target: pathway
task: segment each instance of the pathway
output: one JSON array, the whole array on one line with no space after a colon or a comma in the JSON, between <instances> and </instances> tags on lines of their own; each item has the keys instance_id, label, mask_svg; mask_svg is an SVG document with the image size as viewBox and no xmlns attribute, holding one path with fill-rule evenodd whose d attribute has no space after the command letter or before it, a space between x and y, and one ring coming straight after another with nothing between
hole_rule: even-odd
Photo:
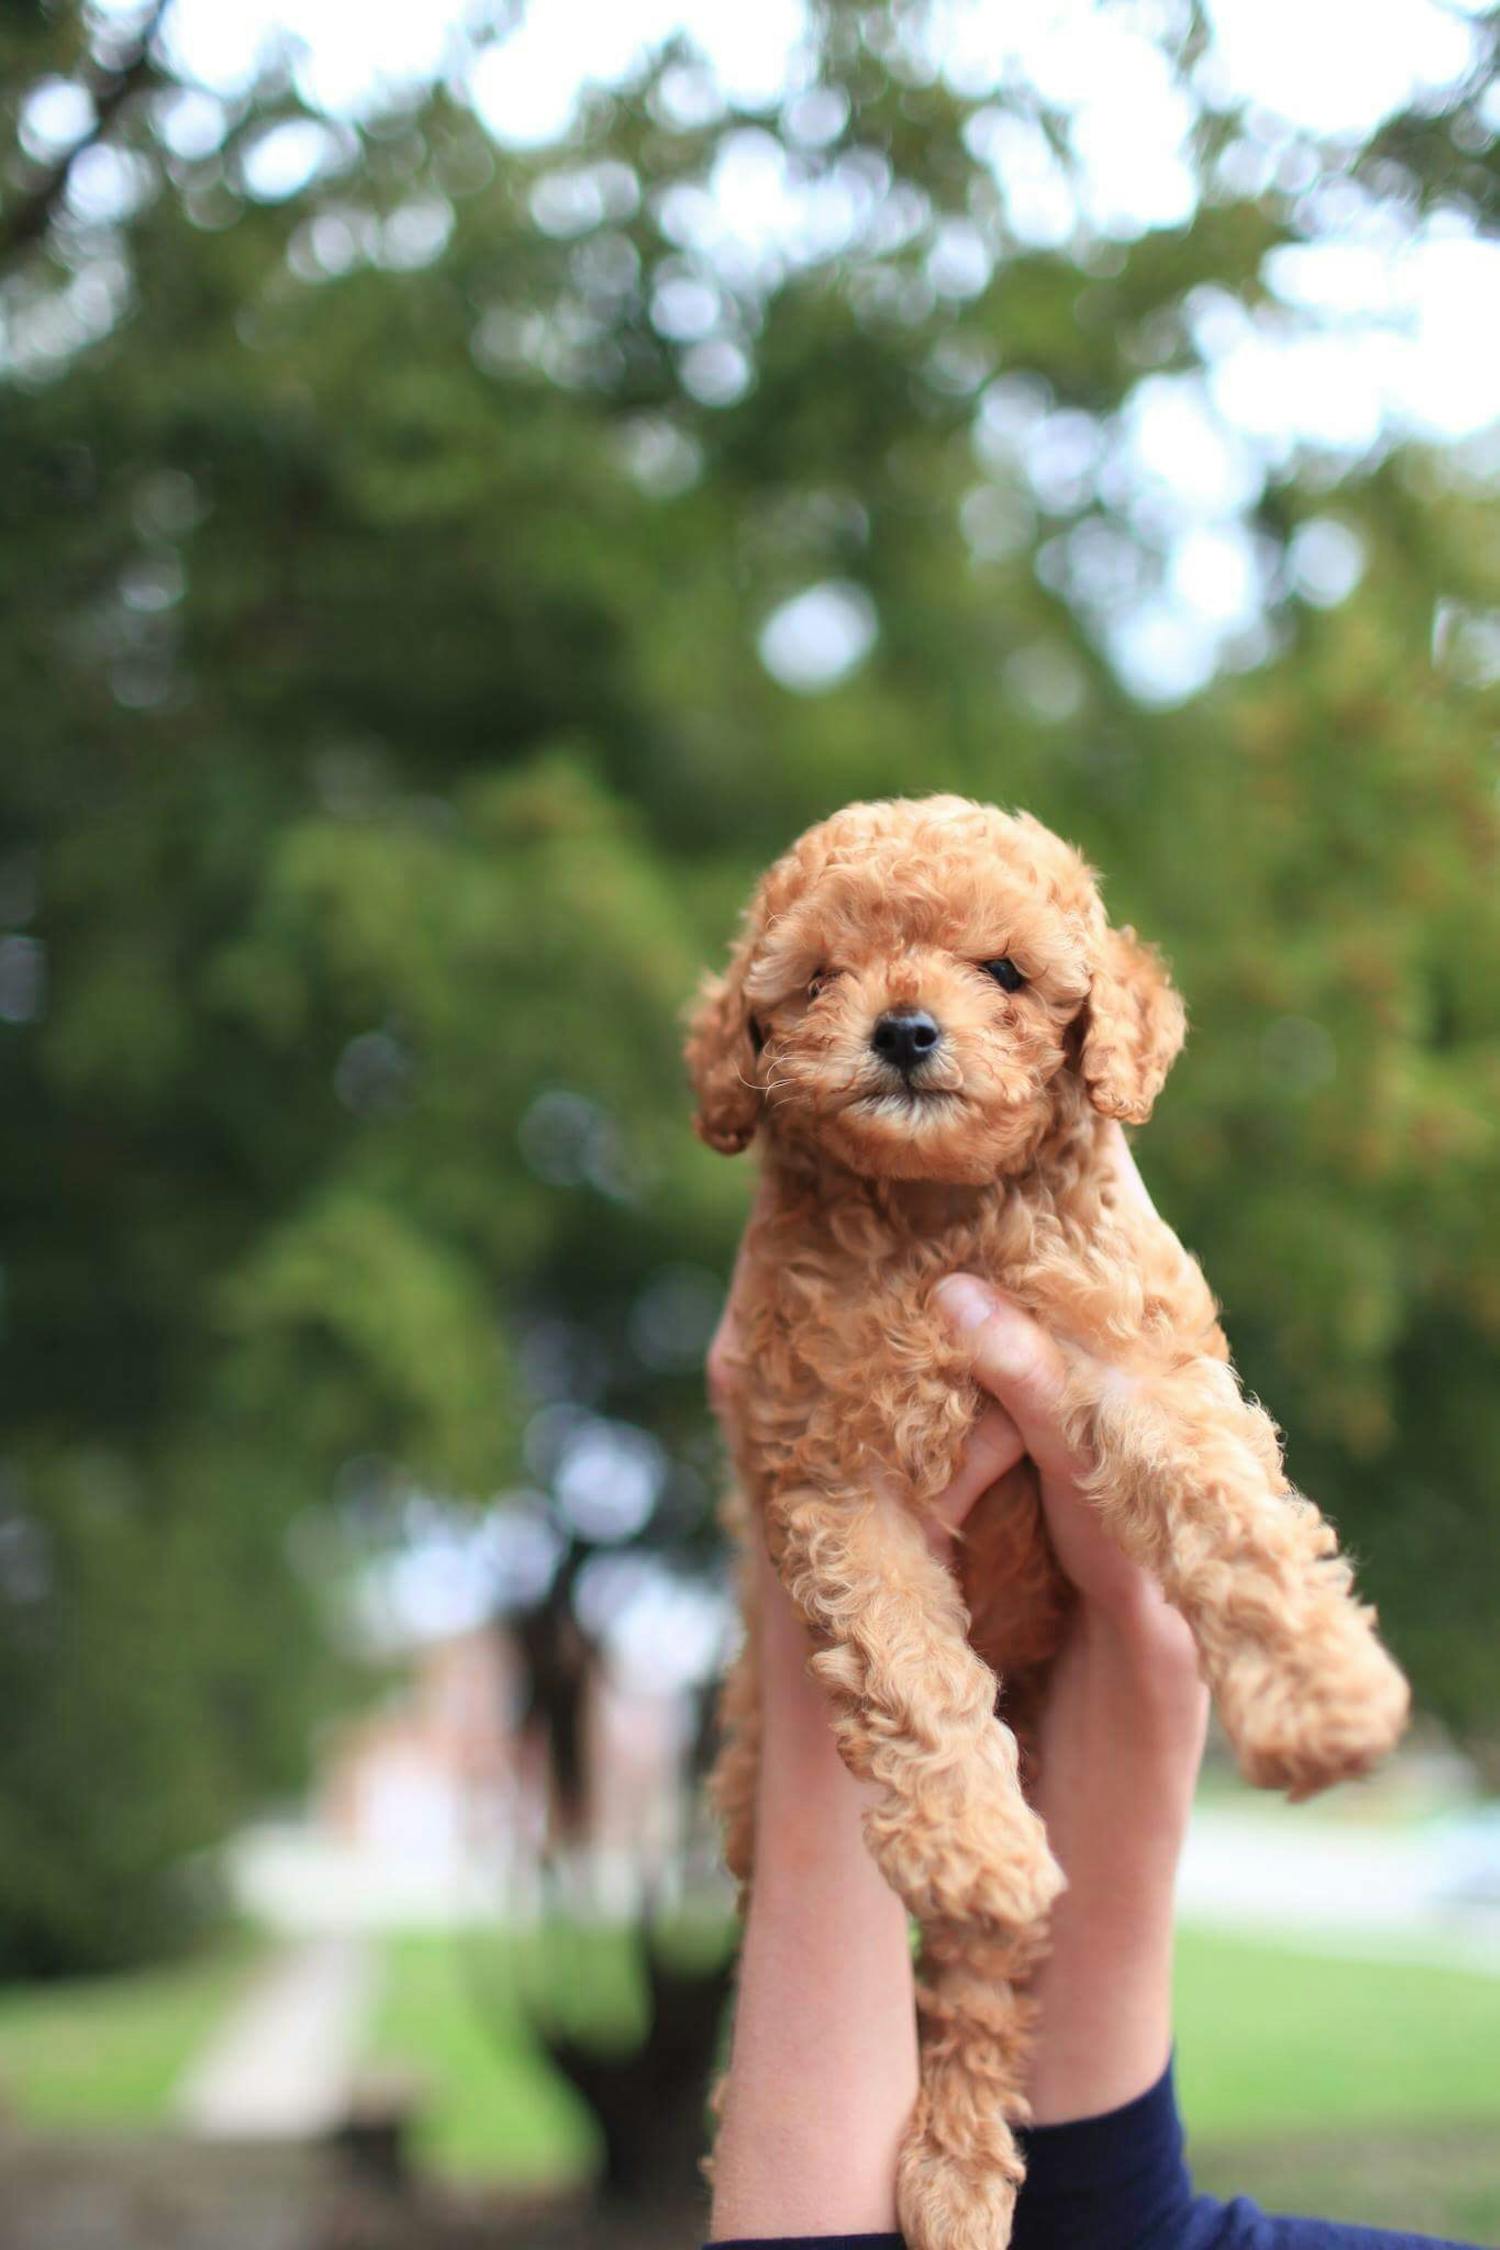
<instances>
[{"instance_id":1,"label":"pathway","mask_svg":"<svg viewBox=\"0 0 1500 2250\"><path fill-rule=\"evenodd\" d=\"M299 2140L322 2136L345 2117L374 1997L376 1957L368 1940L360 1934L323 1932L283 1946L221 2026L178 2088L175 2107L184 2126L201 2137L227 2140Z\"/></svg>"},{"instance_id":2,"label":"pathway","mask_svg":"<svg viewBox=\"0 0 1500 2250\"><path fill-rule=\"evenodd\" d=\"M320 2135L346 2115L371 2011L381 1936L389 1928L492 1922L504 1888L491 1868L392 1864L334 1850L306 1830L262 1830L243 1840L234 1863L241 1906L284 1934L274 1960L226 2020L178 2090L178 2117L199 2136L231 2140L298 2140ZM1249 1799L1240 1803L1200 1805L1195 1814L1179 1884L1179 1910L1186 1925L1233 1931L1283 1945L1378 1960L1405 1959L1500 1975L1500 1834L1493 1813L1488 1826L1460 1816L1389 1826Z\"/></svg>"},{"instance_id":3,"label":"pathway","mask_svg":"<svg viewBox=\"0 0 1500 2250\"><path fill-rule=\"evenodd\" d=\"M1394 1827L1344 1820L1268 1800L1239 1807L1201 1805L1194 1814L1178 1886L1179 1915L1189 1925L1221 1928L1299 1947L1383 1959L1407 1959L1500 1975L1500 1839L1457 1817Z\"/></svg>"}]
</instances>

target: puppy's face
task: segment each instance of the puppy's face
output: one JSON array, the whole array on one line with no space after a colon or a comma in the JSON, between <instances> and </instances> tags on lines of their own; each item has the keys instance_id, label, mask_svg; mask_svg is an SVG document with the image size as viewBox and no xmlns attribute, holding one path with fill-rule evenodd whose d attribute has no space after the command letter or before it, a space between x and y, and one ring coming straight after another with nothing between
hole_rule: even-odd
<instances>
[{"instance_id":1,"label":"puppy's face","mask_svg":"<svg viewBox=\"0 0 1500 2250\"><path fill-rule=\"evenodd\" d=\"M1091 874L1078 855L1035 821L951 798L852 806L809 832L764 878L726 977L708 985L687 1048L700 1099L699 1132L726 1153L744 1146L756 1130L816 1145L864 1176L976 1184L1024 1166L1079 1085L1106 1114L1143 1118L1182 1038L1182 1009L1156 959L1127 932L1109 929Z\"/></svg>"}]
</instances>

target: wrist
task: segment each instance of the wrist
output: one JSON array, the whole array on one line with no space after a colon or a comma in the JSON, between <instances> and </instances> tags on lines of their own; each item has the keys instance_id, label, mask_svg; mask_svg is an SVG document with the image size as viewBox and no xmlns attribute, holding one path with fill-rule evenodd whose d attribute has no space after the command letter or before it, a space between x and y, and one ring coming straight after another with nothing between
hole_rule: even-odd
<instances>
[{"instance_id":1,"label":"wrist","mask_svg":"<svg viewBox=\"0 0 1500 2250\"><path fill-rule=\"evenodd\" d=\"M1033 1981L1040 2025L1028 2089L1037 2123L1050 2123L1103 2113L1138 2095L1161 2074L1170 2049L1173 1901L1178 1860L1187 1828L1206 1720L1207 1700L1188 1630L1165 1605L1082 1603L1058 1658L1040 1730L1035 1800L1068 1883L1051 1916L1051 1949Z\"/></svg>"},{"instance_id":2,"label":"wrist","mask_svg":"<svg viewBox=\"0 0 1500 2250\"><path fill-rule=\"evenodd\" d=\"M864 1791L842 1762L835 1739L833 1703L812 1668L814 1642L789 1598L767 1566L760 1611L761 1752L758 1778L763 1805L770 1802L776 1821L790 1813L800 1821L816 1803L825 1819L836 1817L842 1808L856 1823L863 1809Z\"/></svg>"},{"instance_id":3,"label":"wrist","mask_svg":"<svg viewBox=\"0 0 1500 2250\"><path fill-rule=\"evenodd\" d=\"M1208 1700L1195 1646L1186 1623L1150 1585L1127 1599L1104 1605L1083 1600L1078 1606L1069 1640L1074 1664L1109 1707L1129 1711L1136 1739L1178 1735L1194 1743L1201 1736Z\"/></svg>"},{"instance_id":4,"label":"wrist","mask_svg":"<svg viewBox=\"0 0 1500 2250\"><path fill-rule=\"evenodd\" d=\"M1104 1870L1107 1889L1154 1883L1164 1863L1174 1866L1191 1807L1206 1729L1208 1701L1190 1634L1173 1612L1104 1610L1082 1603L1058 1656L1039 1730L1038 1808L1056 1831L1054 1844L1072 1881L1087 1867Z\"/></svg>"},{"instance_id":5,"label":"wrist","mask_svg":"<svg viewBox=\"0 0 1500 2250\"><path fill-rule=\"evenodd\" d=\"M833 1730L833 1712L827 1696L808 1668L809 1649L805 1644L788 1655L779 1669L768 1666L762 1680L761 1736L762 1740L761 1784L774 1784L786 1769L794 1770L800 1781L810 1767L840 1767Z\"/></svg>"}]
</instances>

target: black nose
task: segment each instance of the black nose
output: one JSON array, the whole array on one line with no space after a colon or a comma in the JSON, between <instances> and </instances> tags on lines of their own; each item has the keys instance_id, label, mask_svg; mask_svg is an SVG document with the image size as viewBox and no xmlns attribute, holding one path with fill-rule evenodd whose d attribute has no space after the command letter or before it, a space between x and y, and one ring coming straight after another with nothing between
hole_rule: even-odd
<instances>
[{"instance_id":1,"label":"black nose","mask_svg":"<svg viewBox=\"0 0 1500 2250\"><path fill-rule=\"evenodd\" d=\"M871 1045L884 1061L909 1074L934 1051L942 1037L940 1026L928 1012L917 1009L900 1009L887 1012L878 1019L871 1036Z\"/></svg>"}]
</instances>

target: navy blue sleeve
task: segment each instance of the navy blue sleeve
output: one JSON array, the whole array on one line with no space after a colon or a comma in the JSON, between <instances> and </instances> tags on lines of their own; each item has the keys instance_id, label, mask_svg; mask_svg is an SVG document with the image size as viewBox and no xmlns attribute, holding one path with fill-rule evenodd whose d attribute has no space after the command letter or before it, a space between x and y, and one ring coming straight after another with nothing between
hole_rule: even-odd
<instances>
[{"instance_id":1,"label":"navy blue sleeve","mask_svg":"<svg viewBox=\"0 0 1500 2250\"><path fill-rule=\"evenodd\" d=\"M1156 2086L1124 2108L1070 2124L1032 2128L1020 2135L1027 2152L1027 2178L1017 2205L1011 2250L1462 2250L1429 2238L1337 2224L1312 2218L1272 2217L1241 2197L1228 2204L1194 2194L1185 2157L1184 2140L1170 2067Z\"/></svg>"},{"instance_id":2,"label":"navy blue sleeve","mask_svg":"<svg viewBox=\"0 0 1500 2250\"><path fill-rule=\"evenodd\" d=\"M1268 2216L1243 2198L1227 2204L1193 2194L1170 2068L1157 2085L1129 2105L1100 2116L1060 2125L1031 2128L1021 2136L1027 2152L1027 2177L1016 2207L1011 2250L1463 2250L1463 2245L1311 2219ZM709 2250L904 2250L899 2235L883 2234L851 2237L783 2238L709 2245Z\"/></svg>"}]
</instances>

